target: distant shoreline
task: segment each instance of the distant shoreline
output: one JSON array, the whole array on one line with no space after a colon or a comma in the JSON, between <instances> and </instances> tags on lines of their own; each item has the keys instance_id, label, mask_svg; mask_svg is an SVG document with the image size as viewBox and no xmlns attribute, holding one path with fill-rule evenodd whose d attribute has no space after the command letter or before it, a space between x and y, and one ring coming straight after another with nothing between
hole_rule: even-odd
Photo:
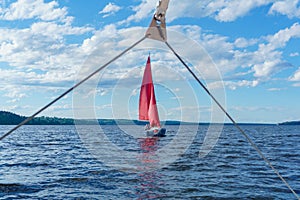
<instances>
[{"instance_id":1,"label":"distant shoreline","mask_svg":"<svg viewBox=\"0 0 300 200\"><path fill-rule=\"evenodd\" d=\"M288 122L284 122L277 124L280 125L300 125L300 121L286 121Z\"/></svg>"},{"instance_id":2,"label":"distant shoreline","mask_svg":"<svg viewBox=\"0 0 300 200\"><path fill-rule=\"evenodd\" d=\"M93 120L85 119L60 118L56 117L47 117L44 116L40 117L36 117L25 125L76 125L74 124L83 125L94 125L98 124L103 125L145 125L149 122L140 121L138 120L120 119L98 119L97 121ZM17 125L23 121L28 117L23 116L10 112L4 111L0 111L0 125ZM168 125L209 125L212 123L202 122L198 123L192 122L185 122L172 120L168 120L163 122L163 124ZM291 122L273 123L237 123L240 125L300 125L300 121L289 121ZM231 123L221 123L221 125L234 125ZM219 123L214 123L217 124Z\"/></svg>"}]
</instances>

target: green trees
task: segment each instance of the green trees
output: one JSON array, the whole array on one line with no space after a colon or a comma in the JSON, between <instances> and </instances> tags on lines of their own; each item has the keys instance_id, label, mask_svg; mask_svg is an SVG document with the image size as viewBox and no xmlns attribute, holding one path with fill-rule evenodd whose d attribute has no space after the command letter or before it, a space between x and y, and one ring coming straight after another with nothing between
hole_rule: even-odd
<instances>
[{"instance_id":1,"label":"green trees","mask_svg":"<svg viewBox=\"0 0 300 200\"><path fill-rule=\"evenodd\" d=\"M25 117L9 112L4 111L0 111L0 124L5 125L13 125L18 124L24 120L25 118Z\"/></svg>"},{"instance_id":2,"label":"green trees","mask_svg":"<svg viewBox=\"0 0 300 200\"><path fill-rule=\"evenodd\" d=\"M26 124L29 125L72 125L74 124L74 120L73 119L65 118L50 117L46 117L42 116L43 117L37 117ZM28 117L17 115L17 114L5 111L0 111L0 125L16 125L20 123L26 119Z\"/></svg>"}]
</instances>

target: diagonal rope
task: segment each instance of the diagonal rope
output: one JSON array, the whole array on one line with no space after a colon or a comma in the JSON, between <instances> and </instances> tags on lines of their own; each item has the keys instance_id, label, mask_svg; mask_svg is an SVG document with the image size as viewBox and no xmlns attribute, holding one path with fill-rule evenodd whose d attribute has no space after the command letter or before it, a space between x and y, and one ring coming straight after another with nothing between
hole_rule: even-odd
<instances>
[{"instance_id":1,"label":"diagonal rope","mask_svg":"<svg viewBox=\"0 0 300 200\"><path fill-rule=\"evenodd\" d=\"M85 82L99 72L105 68L116 60L122 56L127 52L133 48L144 40L149 36L147 35L145 36L136 42L131 46L126 49L118 55L111 60L107 62L107 63L100 67L92 73L82 80L66 91L58 97L43 107L35 113L29 117L27 118L19 124L6 133L0 137L0 141L4 139L4 138L8 136L16 130L30 121L36 116L62 98L79 86Z\"/></svg>"},{"instance_id":2,"label":"diagonal rope","mask_svg":"<svg viewBox=\"0 0 300 200\"><path fill-rule=\"evenodd\" d=\"M236 122L225 109L212 94L208 89L199 79L186 63L183 60L170 45L167 41L165 43L174 54L186 68L192 75L200 85L213 100L225 114L230 120L234 125L241 133L251 145L258 153L269 166L276 174L288 188L294 195L298 200L300 200L300 198L296 192L293 189L281 175L277 169L273 166L269 159L266 158L262 152L258 147L252 140L245 132Z\"/></svg>"}]
</instances>

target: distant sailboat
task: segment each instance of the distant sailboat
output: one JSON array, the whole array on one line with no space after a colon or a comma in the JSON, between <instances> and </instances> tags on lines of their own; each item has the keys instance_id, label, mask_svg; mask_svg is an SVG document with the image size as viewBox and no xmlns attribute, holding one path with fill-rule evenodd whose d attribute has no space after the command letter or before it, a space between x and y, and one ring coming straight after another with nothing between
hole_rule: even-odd
<instances>
[{"instance_id":1,"label":"distant sailboat","mask_svg":"<svg viewBox=\"0 0 300 200\"><path fill-rule=\"evenodd\" d=\"M148 58L144 73L143 79L140 92L139 107L139 120L148 121L150 123L146 125L145 130L147 136L151 136L164 137L166 132L166 128L161 128L158 111L156 103L156 99L155 95L153 82L152 77L150 58L149 54Z\"/></svg>"}]
</instances>

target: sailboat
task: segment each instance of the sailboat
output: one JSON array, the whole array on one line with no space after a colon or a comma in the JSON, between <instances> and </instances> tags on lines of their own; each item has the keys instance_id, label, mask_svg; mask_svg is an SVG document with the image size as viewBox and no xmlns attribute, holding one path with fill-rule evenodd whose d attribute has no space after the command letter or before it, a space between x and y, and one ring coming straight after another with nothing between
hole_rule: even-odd
<instances>
[{"instance_id":1,"label":"sailboat","mask_svg":"<svg viewBox=\"0 0 300 200\"><path fill-rule=\"evenodd\" d=\"M157 107L155 94L153 81L152 76L151 67L150 56L149 54L148 58L144 72L142 83L140 91L139 106L139 120L146 121L150 122L145 127L145 131L147 136L160 137L164 137L166 133L166 128L162 128L160 123L158 110Z\"/></svg>"}]
</instances>

